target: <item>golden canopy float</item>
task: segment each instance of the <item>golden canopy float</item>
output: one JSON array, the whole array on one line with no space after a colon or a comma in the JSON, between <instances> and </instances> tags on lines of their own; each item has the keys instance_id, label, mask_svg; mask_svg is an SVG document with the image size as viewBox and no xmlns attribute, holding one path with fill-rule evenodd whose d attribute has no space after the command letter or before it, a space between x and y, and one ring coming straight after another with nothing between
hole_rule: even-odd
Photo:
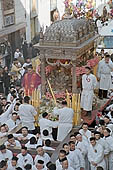
<instances>
[{"instance_id":1,"label":"golden canopy float","mask_svg":"<svg viewBox=\"0 0 113 170\"><path fill-rule=\"evenodd\" d=\"M67 90L69 94L73 94L70 96L72 97L74 93L75 95L80 92L80 80L83 73L82 73L78 75L77 72L77 68L82 67L86 65L88 60L93 59L94 46L95 40L98 36L97 34L95 35L94 25L91 20L81 19L77 19L66 14L64 20L57 21L52 24L48 27L46 29L44 34L41 28L40 35L40 39L39 43L34 46L36 48L40 50L40 56L41 64L40 68L41 80L41 90L42 96L45 95L50 92L50 90L47 79L49 81L54 94L56 95L61 93L66 94L66 90ZM47 72L47 67L49 71ZM74 96L73 98L76 100Z\"/></svg>"}]
</instances>

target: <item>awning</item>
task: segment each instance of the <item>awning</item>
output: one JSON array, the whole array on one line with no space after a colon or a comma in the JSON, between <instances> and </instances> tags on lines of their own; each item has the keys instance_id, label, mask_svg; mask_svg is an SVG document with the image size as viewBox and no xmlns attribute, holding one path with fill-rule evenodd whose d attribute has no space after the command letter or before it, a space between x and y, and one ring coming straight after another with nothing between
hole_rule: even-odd
<instances>
[{"instance_id":1,"label":"awning","mask_svg":"<svg viewBox=\"0 0 113 170\"><path fill-rule=\"evenodd\" d=\"M15 32L25 27L26 27L26 23L25 22L23 23L18 24L14 25L13 25L6 27L1 30L0 31L0 37L2 37L14 32Z\"/></svg>"}]
</instances>

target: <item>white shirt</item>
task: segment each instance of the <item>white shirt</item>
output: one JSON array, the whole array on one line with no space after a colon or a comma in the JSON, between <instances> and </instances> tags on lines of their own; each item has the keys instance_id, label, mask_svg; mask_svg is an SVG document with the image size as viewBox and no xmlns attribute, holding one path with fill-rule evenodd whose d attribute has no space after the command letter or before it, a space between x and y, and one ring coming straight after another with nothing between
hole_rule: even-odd
<instances>
[{"instance_id":1,"label":"white shirt","mask_svg":"<svg viewBox=\"0 0 113 170\"><path fill-rule=\"evenodd\" d=\"M25 144L25 148L26 147L29 149L37 149L35 148L39 145L35 144L30 144L30 142L29 142Z\"/></svg>"},{"instance_id":2,"label":"white shirt","mask_svg":"<svg viewBox=\"0 0 113 170\"><path fill-rule=\"evenodd\" d=\"M14 101L13 103L10 103L12 104L8 107L7 111L6 111L0 115L0 123L2 124L7 123L5 122L9 119L13 109L13 107L15 103Z\"/></svg>"},{"instance_id":3,"label":"white shirt","mask_svg":"<svg viewBox=\"0 0 113 170\"><path fill-rule=\"evenodd\" d=\"M110 154L109 153L110 151L108 143L107 144L106 140L103 139L105 138L101 138L95 142L99 143L104 149L104 155Z\"/></svg>"},{"instance_id":4,"label":"white shirt","mask_svg":"<svg viewBox=\"0 0 113 170\"><path fill-rule=\"evenodd\" d=\"M105 60L105 58L99 65L98 69L97 76L98 77L100 78L99 85L100 85L100 89L107 90L109 90L111 85L111 72L113 68L113 64L111 60L109 60L109 63L106 63Z\"/></svg>"},{"instance_id":5,"label":"white shirt","mask_svg":"<svg viewBox=\"0 0 113 170\"><path fill-rule=\"evenodd\" d=\"M54 151L55 149L51 147L43 146L43 149L46 150L50 150Z\"/></svg>"},{"instance_id":6,"label":"white shirt","mask_svg":"<svg viewBox=\"0 0 113 170\"><path fill-rule=\"evenodd\" d=\"M62 162L58 161L60 160L58 158L56 161L56 169L58 170L58 168L62 168ZM69 166L73 165L72 164L71 160L66 156L66 157L68 161Z\"/></svg>"},{"instance_id":7,"label":"white shirt","mask_svg":"<svg viewBox=\"0 0 113 170\"><path fill-rule=\"evenodd\" d=\"M27 153L26 157L25 155L24 157L21 153L17 155L18 159L18 165L22 168L24 168L25 165L29 164L33 165L33 159L31 155Z\"/></svg>"},{"instance_id":8,"label":"white shirt","mask_svg":"<svg viewBox=\"0 0 113 170\"><path fill-rule=\"evenodd\" d=\"M84 141L81 141L80 143L79 141L76 147L78 150L79 148L81 152L84 158L85 158L86 154L87 156L88 150L88 143Z\"/></svg>"},{"instance_id":9,"label":"white shirt","mask_svg":"<svg viewBox=\"0 0 113 170\"><path fill-rule=\"evenodd\" d=\"M44 136L43 133L44 130L48 130L50 136L52 139L52 134L51 136L52 132L52 128L54 128L58 126L58 122L55 122L45 118L41 118L39 121L40 129L42 138Z\"/></svg>"},{"instance_id":10,"label":"white shirt","mask_svg":"<svg viewBox=\"0 0 113 170\"><path fill-rule=\"evenodd\" d=\"M19 137L24 138L23 134L14 134L12 135L16 138ZM25 136L28 140L32 137L37 137L35 135L31 134L27 134L27 136Z\"/></svg>"},{"instance_id":11,"label":"white shirt","mask_svg":"<svg viewBox=\"0 0 113 170\"><path fill-rule=\"evenodd\" d=\"M23 105L22 103L19 107L19 114L22 124L22 126L24 126L28 127L28 130L34 130L35 128L34 123L35 121L34 116L38 115L37 114L37 112L33 106L29 104L25 103Z\"/></svg>"},{"instance_id":12,"label":"white shirt","mask_svg":"<svg viewBox=\"0 0 113 170\"><path fill-rule=\"evenodd\" d=\"M6 132L2 133L1 131L0 133L0 138L2 138L8 135L8 133Z\"/></svg>"},{"instance_id":13,"label":"white shirt","mask_svg":"<svg viewBox=\"0 0 113 170\"><path fill-rule=\"evenodd\" d=\"M7 160L5 159L10 160L11 160L13 156L13 153L9 150L7 148L5 153L2 153L0 150L0 160Z\"/></svg>"},{"instance_id":14,"label":"white shirt","mask_svg":"<svg viewBox=\"0 0 113 170\"><path fill-rule=\"evenodd\" d=\"M103 166L101 167L106 168L106 166L104 158L104 151L103 147L99 144L95 143L97 144L94 146L90 145L88 149L88 159L90 163L93 161L94 162L99 166ZM95 170L96 170L95 166L94 166L91 164L91 167L94 168L95 168Z\"/></svg>"},{"instance_id":15,"label":"white shirt","mask_svg":"<svg viewBox=\"0 0 113 170\"><path fill-rule=\"evenodd\" d=\"M58 109L56 106L53 111L54 115L58 115L59 117L58 133L57 138L58 141L63 141L64 139L67 135L72 129L72 125L74 112L73 109L67 107L61 108L63 109Z\"/></svg>"},{"instance_id":16,"label":"white shirt","mask_svg":"<svg viewBox=\"0 0 113 170\"><path fill-rule=\"evenodd\" d=\"M17 144L15 146L18 147L22 148L21 147L21 145L19 141L15 140L15 144ZM13 146L14 148L14 145L13 145L8 142L7 140L5 143L6 148L9 144L11 145L9 146Z\"/></svg>"},{"instance_id":17,"label":"white shirt","mask_svg":"<svg viewBox=\"0 0 113 170\"><path fill-rule=\"evenodd\" d=\"M82 136L84 141L88 142L89 144L89 138L91 137L91 133L88 129L86 132L82 129L80 129L79 132Z\"/></svg>"},{"instance_id":18,"label":"white shirt","mask_svg":"<svg viewBox=\"0 0 113 170\"><path fill-rule=\"evenodd\" d=\"M75 170L71 167L69 165L67 169L65 169L66 170ZM61 166L60 166L55 170L64 170Z\"/></svg>"},{"instance_id":19,"label":"white shirt","mask_svg":"<svg viewBox=\"0 0 113 170\"><path fill-rule=\"evenodd\" d=\"M18 58L20 53L21 54L23 53L19 52L15 52L14 54L14 58ZM24 55L20 56L23 57L23 56Z\"/></svg>"},{"instance_id":20,"label":"white shirt","mask_svg":"<svg viewBox=\"0 0 113 170\"><path fill-rule=\"evenodd\" d=\"M32 167L32 170L38 170L35 165ZM42 169L40 170L47 170L47 168L45 167Z\"/></svg>"},{"instance_id":21,"label":"white shirt","mask_svg":"<svg viewBox=\"0 0 113 170\"><path fill-rule=\"evenodd\" d=\"M18 162L16 166L12 166L11 159L8 163L8 167L7 170L15 170L18 166Z\"/></svg>"},{"instance_id":22,"label":"white shirt","mask_svg":"<svg viewBox=\"0 0 113 170\"><path fill-rule=\"evenodd\" d=\"M50 156L46 153L45 152L43 156L37 155L35 157L34 162L36 166L38 160L43 160L45 165L50 161Z\"/></svg>"},{"instance_id":23,"label":"white shirt","mask_svg":"<svg viewBox=\"0 0 113 170\"><path fill-rule=\"evenodd\" d=\"M28 148L37 149L35 148L39 145L42 145L43 143L42 139L40 137L37 142L37 144L30 144L30 141L29 141L24 145Z\"/></svg>"},{"instance_id":24,"label":"white shirt","mask_svg":"<svg viewBox=\"0 0 113 170\"><path fill-rule=\"evenodd\" d=\"M11 120L13 119L11 117L10 119L6 121L7 127L8 125L9 131L10 131L20 124L21 121L18 119L15 121Z\"/></svg>"},{"instance_id":25,"label":"white shirt","mask_svg":"<svg viewBox=\"0 0 113 170\"><path fill-rule=\"evenodd\" d=\"M72 125L73 119L74 112L73 109L66 107L60 109L59 110L56 106L53 111L54 115L58 115L59 117L59 123L71 123Z\"/></svg>"}]
</instances>

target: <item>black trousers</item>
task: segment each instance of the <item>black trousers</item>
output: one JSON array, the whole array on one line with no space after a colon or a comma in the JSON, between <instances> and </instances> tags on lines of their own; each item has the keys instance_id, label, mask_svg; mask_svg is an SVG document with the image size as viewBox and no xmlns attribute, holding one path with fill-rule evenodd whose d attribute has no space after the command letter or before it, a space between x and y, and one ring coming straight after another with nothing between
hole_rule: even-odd
<instances>
[{"instance_id":1,"label":"black trousers","mask_svg":"<svg viewBox=\"0 0 113 170\"><path fill-rule=\"evenodd\" d=\"M99 89L99 93L98 94L99 98L107 98L107 96L108 90L105 90Z\"/></svg>"}]
</instances>

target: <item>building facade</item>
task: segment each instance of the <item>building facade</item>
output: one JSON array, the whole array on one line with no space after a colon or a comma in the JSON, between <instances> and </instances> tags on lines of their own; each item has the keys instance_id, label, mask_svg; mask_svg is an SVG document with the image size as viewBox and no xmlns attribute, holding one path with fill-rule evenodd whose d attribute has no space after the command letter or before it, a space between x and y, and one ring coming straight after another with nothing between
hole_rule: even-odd
<instances>
[{"instance_id":1,"label":"building facade","mask_svg":"<svg viewBox=\"0 0 113 170\"><path fill-rule=\"evenodd\" d=\"M24 0L0 0L0 54L1 58L7 58L8 49L10 49L11 50L8 50L12 52L10 54L11 58L14 52L17 47L20 48L22 41L22 40L25 36L26 19L25 18L25 10L22 1Z\"/></svg>"}]
</instances>

